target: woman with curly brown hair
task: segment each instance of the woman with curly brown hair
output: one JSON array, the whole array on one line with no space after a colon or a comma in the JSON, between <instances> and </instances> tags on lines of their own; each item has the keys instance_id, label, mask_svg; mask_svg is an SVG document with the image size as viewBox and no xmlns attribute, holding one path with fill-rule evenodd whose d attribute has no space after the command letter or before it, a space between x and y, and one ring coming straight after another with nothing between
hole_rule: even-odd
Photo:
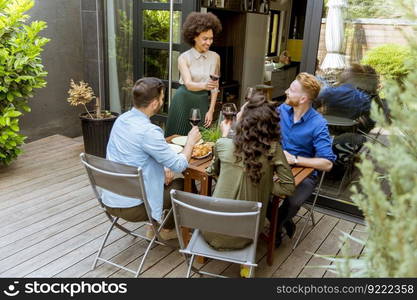
<instances>
[{"instance_id":1,"label":"woman with curly brown hair","mask_svg":"<svg viewBox=\"0 0 417 300\"><path fill-rule=\"evenodd\" d=\"M174 134L186 135L191 128L189 121L189 113L191 108L199 108L202 116L204 117L204 126L208 127L212 124L214 110L218 92L219 81L211 80L210 75L220 75L220 56L209 49L213 41L214 36L220 33L222 29L219 19L213 13L206 13L192 12L186 19L183 25L182 32L184 40L192 47L187 51L181 54L178 59L178 66L180 73L180 78L179 82L181 85L177 90L170 105L165 133L167 137ZM208 102L210 92L210 106Z\"/></svg>"},{"instance_id":2,"label":"woman with curly brown hair","mask_svg":"<svg viewBox=\"0 0 417 300\"><path fill-rule=\"evenodd\" d=\"M267 100L263 93L257 92L243 105L237 116L236 133L233 139L226 138L231 124L224 121L221 125L223 137L217 141L214 150L214 158L212 164L207 171L218 180L213 195L214 197L262 202L260 229L262 230L266 214L267 207L271 193L278 195L291 195L295 188L291 169L282 150L280 143L279 117L273 102ZM204 237L211 246L217 249L237 249L245 247L250 241L244 238L232 237L209 232L205 232Z\"/></svg>"}]
</instances>

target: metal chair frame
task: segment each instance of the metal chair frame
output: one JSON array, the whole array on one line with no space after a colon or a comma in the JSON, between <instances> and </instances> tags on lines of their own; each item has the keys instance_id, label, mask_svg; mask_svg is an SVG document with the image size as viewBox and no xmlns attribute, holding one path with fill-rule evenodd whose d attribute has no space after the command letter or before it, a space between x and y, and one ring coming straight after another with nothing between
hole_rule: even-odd
<instances>
[{"instance_id":1,"label":"metal chair frame","mask_svg":"<svg viewBox=\"0 0 417 300\"><path fill-rule=\"evenodd\" d=\"M213 259L250 266L250 272L249 277L254 277L254 268L258 265L255 263L257 242L259 233L259 226L260 214L262 203L247 201L216 198L212 197L171 190L171 197L177 233L179 238L180 251L183 255L188 268L186 277L189 278L192 271L199 274L223 278L227 278L224 276L202 271L193 267L193 263L196 256L201 256ZM250 228L246 233L243 228L238 236L253 239L252 243L242 249L223 251L219 251L209 246L202 236L201 231L208 231L235 236L231 233L239 231L238 226ZM191 239L187 245L182 233L183 226L194 230ZM220 226L217 224L226 224L231 226ZM204 222L208 220L217 220L213 222ZM194 200L186 202L187 198Z\"/></svg>"},{"instance_id":2,"label":"metal chair frame","mask_svg":"<svg viewBox=\"0 0 417 300\"><path fill-rule=\"evenodd\" d=\"M103 158L81 153L80 155L81 161L86 169L92 188L97 199L111 223L101 243L91 269L94 270L98 261L102 261L134 274L138 277L144 265L144 263L153 245L156 244L177 248L177 246L172 244L171 241L167 241L162 238L159 233L163 227L172 212L172 208L165 212L163 220L160 226L151 216L151 208L147 199L141 168L138 168L109 161ZM107 177L107 179L112 178L126 182L132 188L135 183L137 190L137 194L128 196L142 199L148 216L149 220L146 224L150 225L154 232L154 238L149 238L130 230L118 223L120 218L113 216L105 210L100 193L97 188L98 187L114 192L111 185L103 184L97 184L95 178L102 175ZM111 232L114 227L132 236L144 239L148 244L144 254L137 270L130 269L104 258L100 256ZM94 161L99 162L105 165L108 170L114 166L125 171L125 173L116 172L105 170L94 165ZM91 159L93 162L89 162Z\"/></svg>"},{"instance_id":3,"label":"metal chair frame","mask_svg":"<svg viewBox=\"0 0 417 300\"><path fill-rule=\"evenodd\" d=\"M306 215L298 215L297 213L297 216L305 220L305 221L297 239L293 246L293 250L295 249L300 241L303 234L309 221L311 221L313 226L313 228L316 224L314 216L314 211L316 203L317 200L320 193L321 188L325 175L326 171L322 171L322 173L320 177L319 183L316 189L314 198L312 204L308 204L308 203L302 205L307 209L307 211Z\"/></svg>"}]
</instances>

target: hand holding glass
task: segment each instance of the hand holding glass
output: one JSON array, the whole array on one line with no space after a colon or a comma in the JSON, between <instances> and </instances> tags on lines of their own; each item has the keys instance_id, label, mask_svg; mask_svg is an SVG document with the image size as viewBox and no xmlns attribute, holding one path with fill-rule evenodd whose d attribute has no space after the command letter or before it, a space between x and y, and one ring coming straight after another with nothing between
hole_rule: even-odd
<instances>
[{"instance_id":1,"label":"hand holding glass","mask_svg":"<svg viewBox=\"0 0 417 300\"><path fill-rule=\"evenodd\" d=\"M192 108L190 111L190 113L189 120L192 126L198 126L198 125L201 120L201 118L200 109L196 108Z\"/></svg>"},{"instance_id":2,"label":"hand holding glass","mask_svg":"<svg viewBox=\"0 0 417 300\"><path fill-rule=\"evenodd\" d=\"M211 74L209 75L211 80L214 81L218 81L220 77L220 76L213 74ZM219 89L218 88L214 88L210 90L212 94L214 92L219 92Z\"/></svg>"}]
</instances>

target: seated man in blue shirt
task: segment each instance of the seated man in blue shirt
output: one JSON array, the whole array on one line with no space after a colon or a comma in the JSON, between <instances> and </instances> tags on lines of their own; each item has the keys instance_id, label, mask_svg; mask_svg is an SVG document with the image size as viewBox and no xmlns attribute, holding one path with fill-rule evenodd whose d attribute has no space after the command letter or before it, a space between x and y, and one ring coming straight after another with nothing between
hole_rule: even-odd
<instances>
[{"instance_id":1,"label":"seated man in blue shirt","mask_svg":"<svg viewBox=\"0 0 417 300\"><path fill-rule=\"evenodd\" d=\"M332 151L332 144L328 129L326 120L317 111L312 108L312 103L316 98L320 91L320 85L317 79L313 75L306 73L299 73L286 92L286 100L284 104L280 105L277 109L280 115L280 125L282 144L283 150L289 164L299 166L309 167L319 170L329 171L333 167L333 162L336 158ZM316 184L317 172L314 172L311 176L307 178L297 186L293 195L285 199L282 206L279 208L278 223L276 242L276 247L280 247L282 236L282 228L285 227L287 233L290 238L295 234L295 225L292 220L303 203L309 198L313 191Z\"/></svg>"},{"instance_id":2,"label":"seated man in blue shirt","mask_svg":"<svg viewBox=\"0 0 417 300\"><path fill-rule=\"evenodd\" d=\"M188 162L191 158L193 146L200 140L201 136L197 126L193 126L188 135L187 141L182 152L178 154L167 144L162 129L151 123L150 117L158 112L164 103L164 84L159 78L142 78L136 82L133 88L133 108L118 117L112 129L107 147L107 159L120 163L142 168L145 187L152 214L152 218L161 223L163 209L170 207L171 203L169 195L169 189L183 189L183 179L172 182L174 172L183 172L188 166ZM103 203L107 211L111 214L132 222L138 222L149 220L142 200L114 194L108 191L103 191ZM161 232L161 236L166 239L175 238L175 230L171 230L174 226L173 218L167 221L165 229ZM148 229L147 236L151 235L152 231Z\"/></svg>"}]
</instances>

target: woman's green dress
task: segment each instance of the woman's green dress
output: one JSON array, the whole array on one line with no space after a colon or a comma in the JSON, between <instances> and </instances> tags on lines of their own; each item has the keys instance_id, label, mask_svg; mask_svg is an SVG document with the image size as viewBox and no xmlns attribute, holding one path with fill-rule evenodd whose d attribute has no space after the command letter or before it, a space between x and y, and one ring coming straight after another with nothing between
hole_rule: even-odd
<instances>
[{"instance_id":1,"label":"woman's green dress","mask_svg":"<svg viewBox=\"0 0 417 300\"><path fill-rule=\"evenodd\" d=\"M191 125L189 121L189 116L191 108L199 108L201 115L201 121L199 125L202 125L209 107L209 95L208 91L204 90L200 91L190 91L184 86L186 85L181 85L177 90L174 96L171 104L169 109L168 118L166 125L165 134L166 137L176 134L186 136L191 129Z\"/></svg>"}]
</instances>

